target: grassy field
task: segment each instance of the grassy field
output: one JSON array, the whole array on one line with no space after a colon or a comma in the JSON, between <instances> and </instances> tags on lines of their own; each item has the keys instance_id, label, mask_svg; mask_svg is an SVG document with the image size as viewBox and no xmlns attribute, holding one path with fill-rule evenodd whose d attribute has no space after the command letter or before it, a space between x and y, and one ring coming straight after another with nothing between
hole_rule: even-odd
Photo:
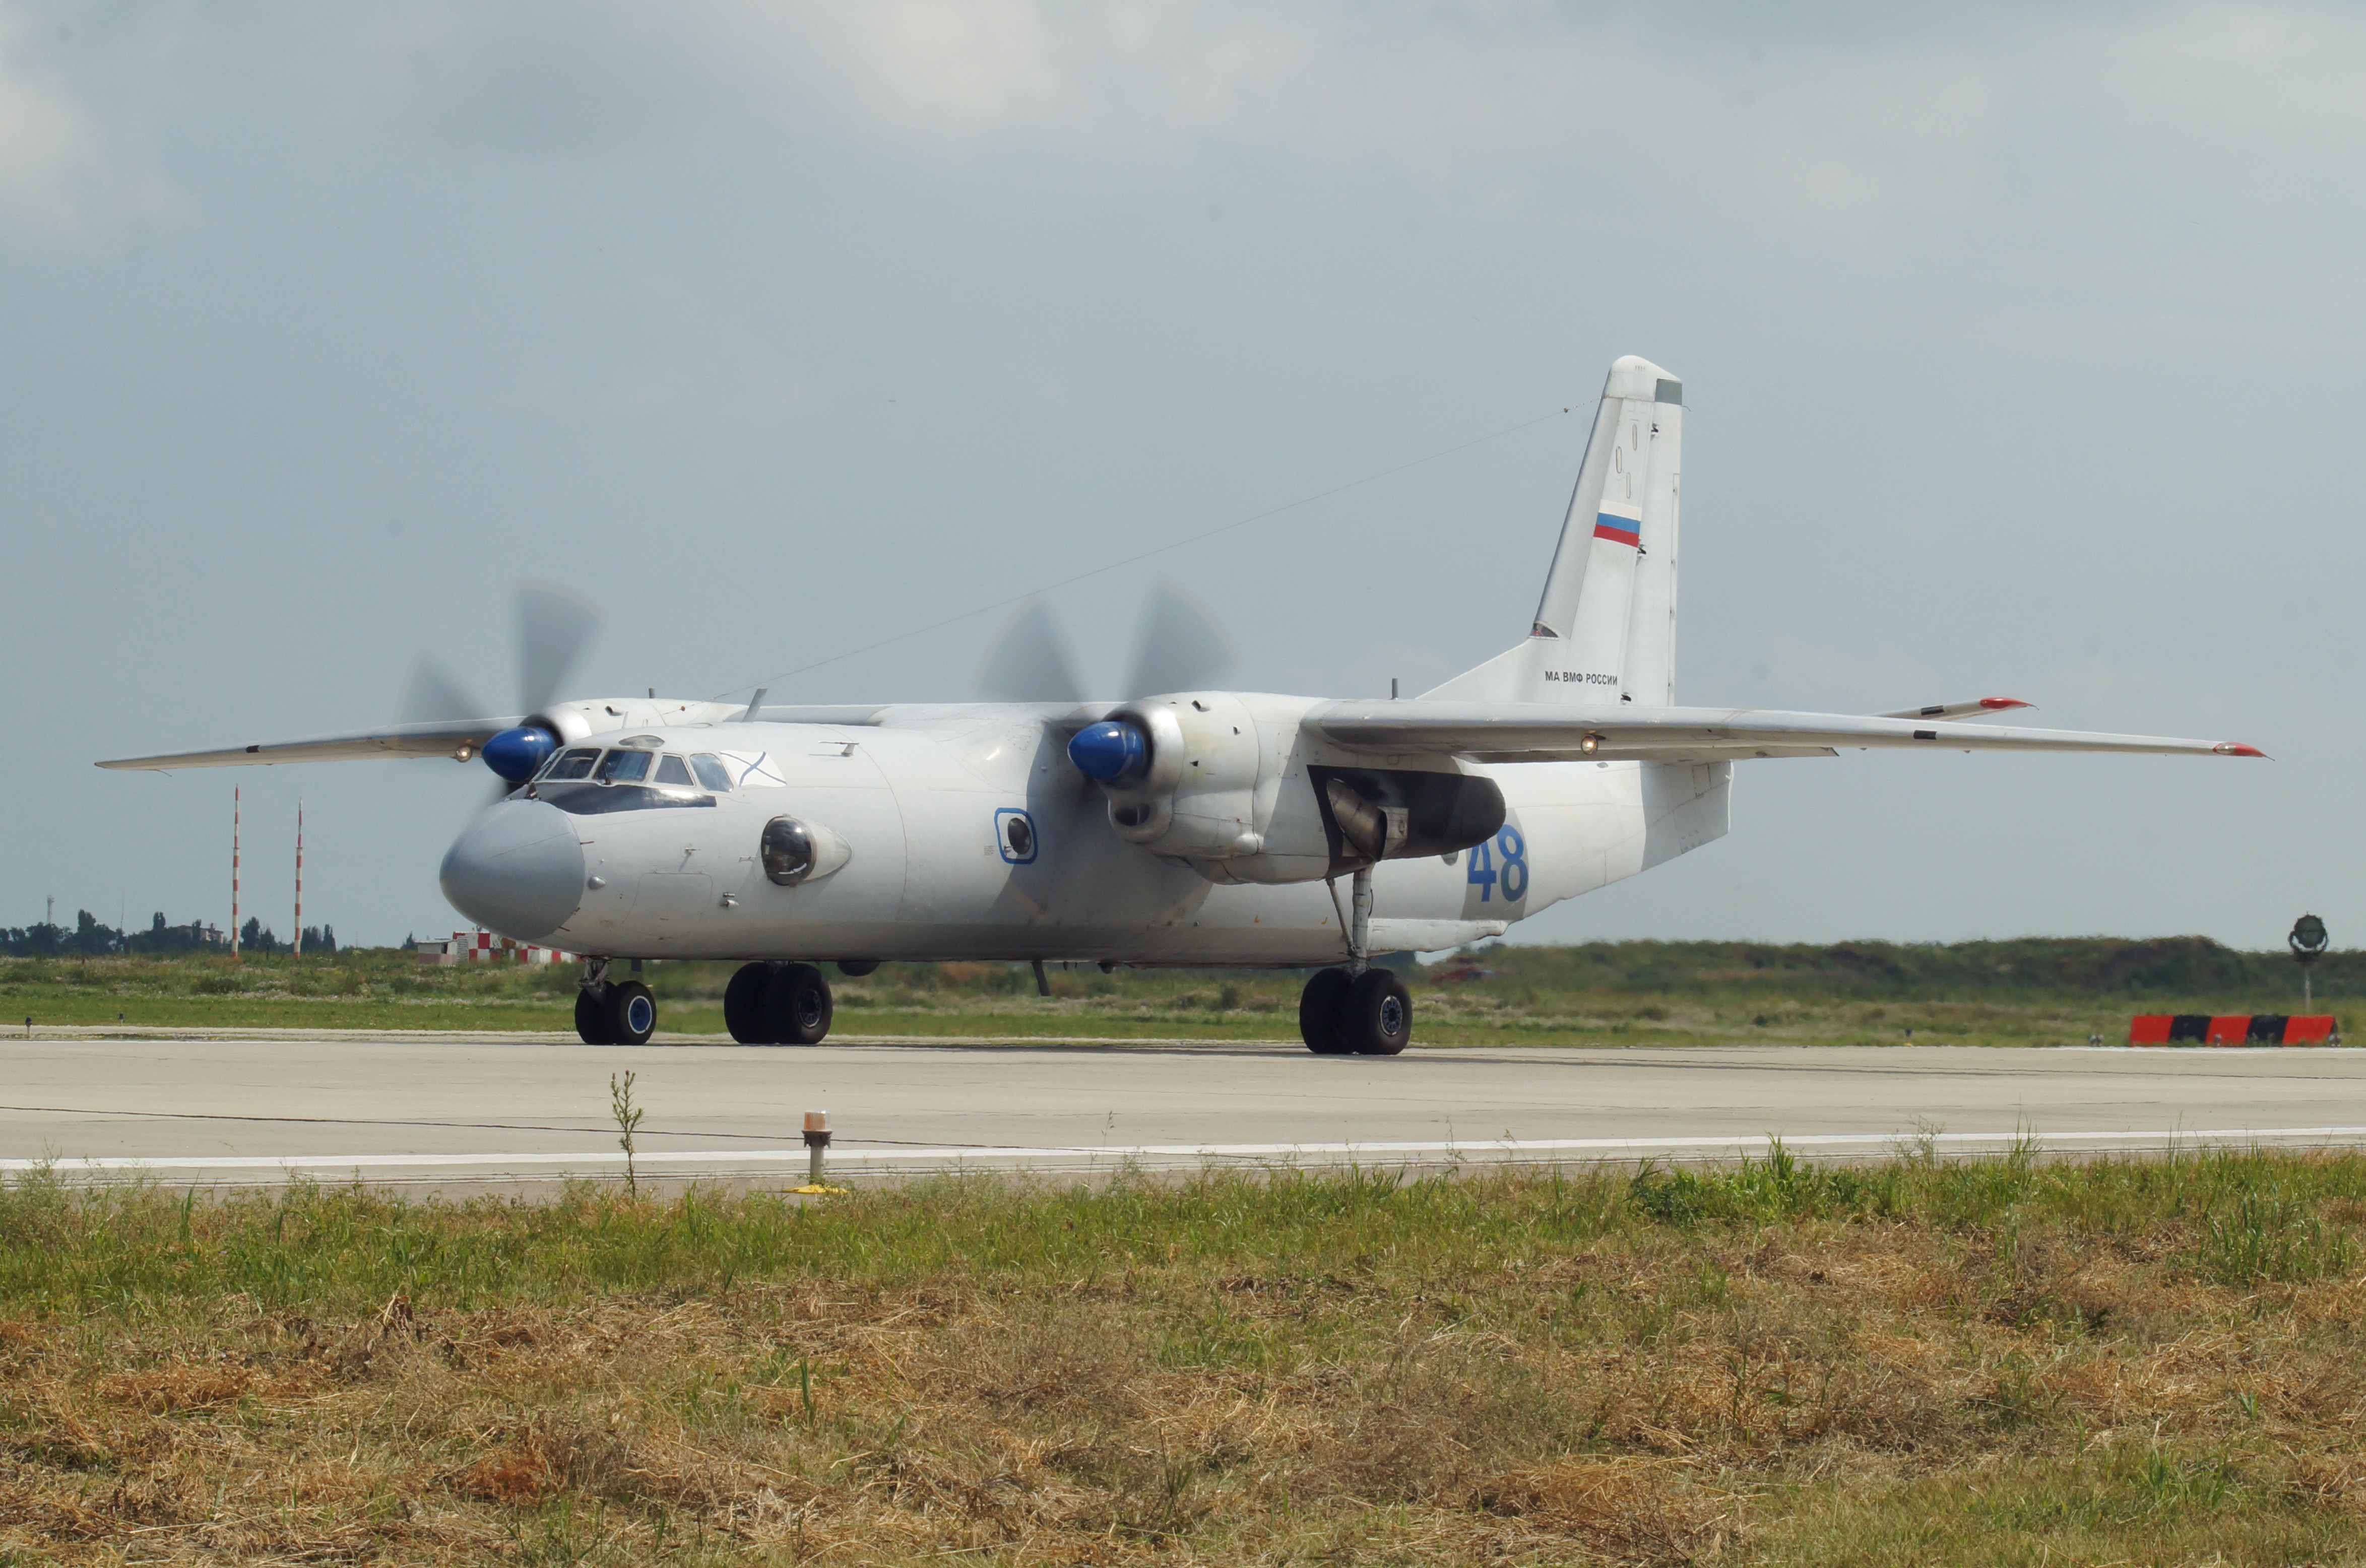
<instances>
[{"instance_id":1,"label":"grassy field","mask_svg":"<svg viewBox=\"0 0 2366 1568\"><path fill-rule=\"evenodd\" d=\"M657 1201L583 1188L556 1204L451 1206L318 1189L206 1203L155 1189L77 1192L36 1177L0 1195L0 1562L988 1563L2325 1564L2366 1561L2366 1283L2360 1271L2366 1157L2225 1154L2146 1162L1939 1164L1910 1149L1877 1169L1767 1163L1720 1173L1477 1174L1406 1182L1374 1173L1278 1174L1061 1190L976 1179L864 1193L805 1207L767 1196Z\"/></svg>"},{"instance_id":2,"label":"grassy field","mask_svg":"<svg viewBox=\"0 0 2366 1568\"><path fill-rule=\"evenodd\" d=\"M2130 1012L2259 1012L2298 1010L2296 967L2282 954L2236 953L2201 939L2134 942L2097 939L1932 945L1853 943L1833 946L1635 942L1493 949L1482 956L1489 978L1437 985L1446 964L1409 971L1419 1001L1417 1038L1424 1044L1899 1043L2053 1044L2124 1039ZM405 952L368 950L320 956L0 960L0 1019L64 1024L468 1030L570 1030L575 976L572 967L423 966ZM1040 998L1023 964L890 964L863 980L834 979L840 1034L1293 1038L1301 975L1292 972L1052 969L1053 998ZM721 1034L720 996L733 964L670 962L648 966L666 1033ZM2320 1008L2338 1014L2366 993L2366 953L2330 953L2315 973Z\"/></svg>"}]
</instances>

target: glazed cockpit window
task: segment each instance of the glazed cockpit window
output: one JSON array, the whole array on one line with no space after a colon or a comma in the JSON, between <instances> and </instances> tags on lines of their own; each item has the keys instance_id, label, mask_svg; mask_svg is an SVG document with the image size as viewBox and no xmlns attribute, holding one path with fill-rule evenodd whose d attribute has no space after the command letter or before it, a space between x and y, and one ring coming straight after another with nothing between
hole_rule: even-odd
<instances>
[{"instance_id":1,"label":"glazed cockpit window","mask_svg":"<svg viewBox=\"0 0 2366 1568\"><path fill-rule=\"evenodd\" d=\"M659 758L654 781L659 784L693 787L693 782L682 758L668 752Z\"/></svg>"},{"instance_id":2,"label":"glazed cockpit window","mask_svg":"<svg viewBox=\"0 0 2366 1568\"><path fill-rule=\"evenodd\" d=\"M546 764L540 776L545 781L580 780L589 777L599 754L598 748L575 748L556 753Z\"/></svg>"},{"instance_id":3,"label":"glazed cockpit window","mask_svg":"<svg viewBox=\"0 0 2366 1568\"><path fill-rule=\"evenodd\" d=\"M717 757L708 754L699 754L691 758L691 765L700 784L708 790L718 793L728 792L732 786L729 771Z\"/></svg>"},{"instance_id":4,"label":"glazed cockpit window","mask_svg":"<svg viewBox=\"0 0 2366 1568\"><path fill-rule=\"evenodd\" d=\"M628 750L611 750L602 760L595 776L603 784L637 783L648 775L653 757L648 751Z\"/></svg>"}]
</instances>

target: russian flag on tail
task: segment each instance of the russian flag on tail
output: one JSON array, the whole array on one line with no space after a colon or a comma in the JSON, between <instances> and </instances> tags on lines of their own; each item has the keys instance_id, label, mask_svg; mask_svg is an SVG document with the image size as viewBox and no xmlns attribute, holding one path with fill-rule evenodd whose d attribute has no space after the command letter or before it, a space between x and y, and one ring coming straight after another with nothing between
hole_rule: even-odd
<instances>
[{"instance_id":1,"label":"russian flag on tail","mask_svg":"<svg viewBox=\"0 0 2366 1568\"><path fill-rule=\"evenodd\" d=\"M1594 536L1630 547L1639 547L1639 519L1604 513L1597 515Z\"/></svg>"}]
</instances>

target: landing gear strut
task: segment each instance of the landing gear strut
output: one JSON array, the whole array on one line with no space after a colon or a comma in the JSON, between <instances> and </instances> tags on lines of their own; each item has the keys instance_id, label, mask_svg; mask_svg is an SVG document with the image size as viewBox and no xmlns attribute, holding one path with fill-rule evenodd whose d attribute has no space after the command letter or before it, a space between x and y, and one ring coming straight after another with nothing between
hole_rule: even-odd
<instances>
[{"instance_id":1,"label":"landing gear strut","mask_svg":"<svg viewBox=\"0 0 2366 1568\"><path fill-rule=\"evenodd\" d=\"M614 961L598 957L587 959L575 1006L575 1022L580 1040L589 1044L644 1044L653 1036L656 1021L656 1006L650 989L637 979L613 984L606 977Z\"/></svg>"},{"instance_id":2,"label":"landing gear strut","mask_svg":"<svg viewBox=\"0 0 2366 1568\"><path fill-rule=\"evenodd\" d=\"M806 964L749 963L736 972L727 987L723 1004L727 1026L735 1041L744 1044L817 1044L827 1036L834 1015L834 998L819 969Z\"/></svg>"},{"instance_id":3,"label":"landing gear strut","mask_svg":"<svg viewBox=\"0 0 2366 1568\"><path fill-rule=\"evenodd\" d=\"M1412 997L1403 981L1391 971L1370 967L1369 955L1372 901L1371 872L1368 866L1354 873L1348 925L1349 964L1324 969L1311 977L1302 992L1300 1014L1301 1035L1310 1051L1323 1055L1354 1054L1392 1055L1401 1053L1412 1039Z\"/></svg>"}]
</instances>

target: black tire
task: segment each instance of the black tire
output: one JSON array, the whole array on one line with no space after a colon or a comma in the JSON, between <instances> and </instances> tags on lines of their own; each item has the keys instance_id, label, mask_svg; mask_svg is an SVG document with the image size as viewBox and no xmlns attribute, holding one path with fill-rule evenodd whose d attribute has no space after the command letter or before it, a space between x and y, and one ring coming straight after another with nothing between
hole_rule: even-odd
<instances>
[{"instance_id":1,"label":"black tire","mask_svg":"<svg viewBox=\"0 0 2366 1568\"><path fill-rule=\"evenodd\" d=\"M782 1044L808 1045L819 1043L828 1033L835 1007L828 985L817 968L803 963L782 964L769 983L765 998L765 1025L770 1038Z\"/></svg>"},{"instance_id":2,"label":"black tire","mask_svg":"<svg viewBox=\"0 0 2366 1568\"><path fill-rule=\"evenodd\" d=\"M1413 1011L1412 998L1403 982L1391 970L1373 968L1356 977L1348 987L1339 1010L1340 1037L1347 1049L1360 1055L1392 1055L1402 1053L1412 1038Z\"/></svg>"},{"instance_id":3,"label":"black tire","mask_svg":"<svg viewBox=\"0 0 2366 1568\"><path fill-rule=\"evenodd\" d=\"M1344 968L1334 967L1322 970L1310 977L1302 992L1300 1011L1301 1034L1309 1050L1318 1055L1346 1055L1351 1048L1342 1038L1340 1028L1341 1006L1353 979Z\"/></svg>"},{"instance_id":4,"label":"black tire","mask_svg":"<svg viewBox=\"0 0 2366 1568\"><path fill-rule=\"evenodd\" d=\"M575 1006L575 1022L580 1039L587 1044L604 1045L615 1043L609 1032L603 998L590 989L579 989Z\"/></svg>"},{"instance_id":5,"label":"black tire","mask_svg":"<svg viewBox=\"0 0 2366 1568\"><path fill-rule=\"evenodd\" d=\"M875 959L842 959L836 962L836 965L843 976L853 978L858 978L869 976L880 968L882 961Z\"/></svg>"},{"instance_id":6,"label":"black tire","mask_svg":"<svg viewBox=\"0 0 2366 1568\"><path fill-rule=\"evenodd\" d=\"M775 1043L774 1038L766 1031L765 997L772 977L772 966L763 963L749 963L737 971L728 983L723 998L723 1010L727 1030L736 1042L749 1045Z\"/></svg>"},{"instance_id":7,"label":"black tire","mask_svg":"<svg viewBox=\"0 0 2366 1568\"><path fill-rule=\"evenodd\" d=\"M656 1028L656 1004L648 987L636 980L609 986L605 1008L607 1029L612 1043L623 1044L646 1044L653 1035Z\"/></svg>"}]
</instances>

